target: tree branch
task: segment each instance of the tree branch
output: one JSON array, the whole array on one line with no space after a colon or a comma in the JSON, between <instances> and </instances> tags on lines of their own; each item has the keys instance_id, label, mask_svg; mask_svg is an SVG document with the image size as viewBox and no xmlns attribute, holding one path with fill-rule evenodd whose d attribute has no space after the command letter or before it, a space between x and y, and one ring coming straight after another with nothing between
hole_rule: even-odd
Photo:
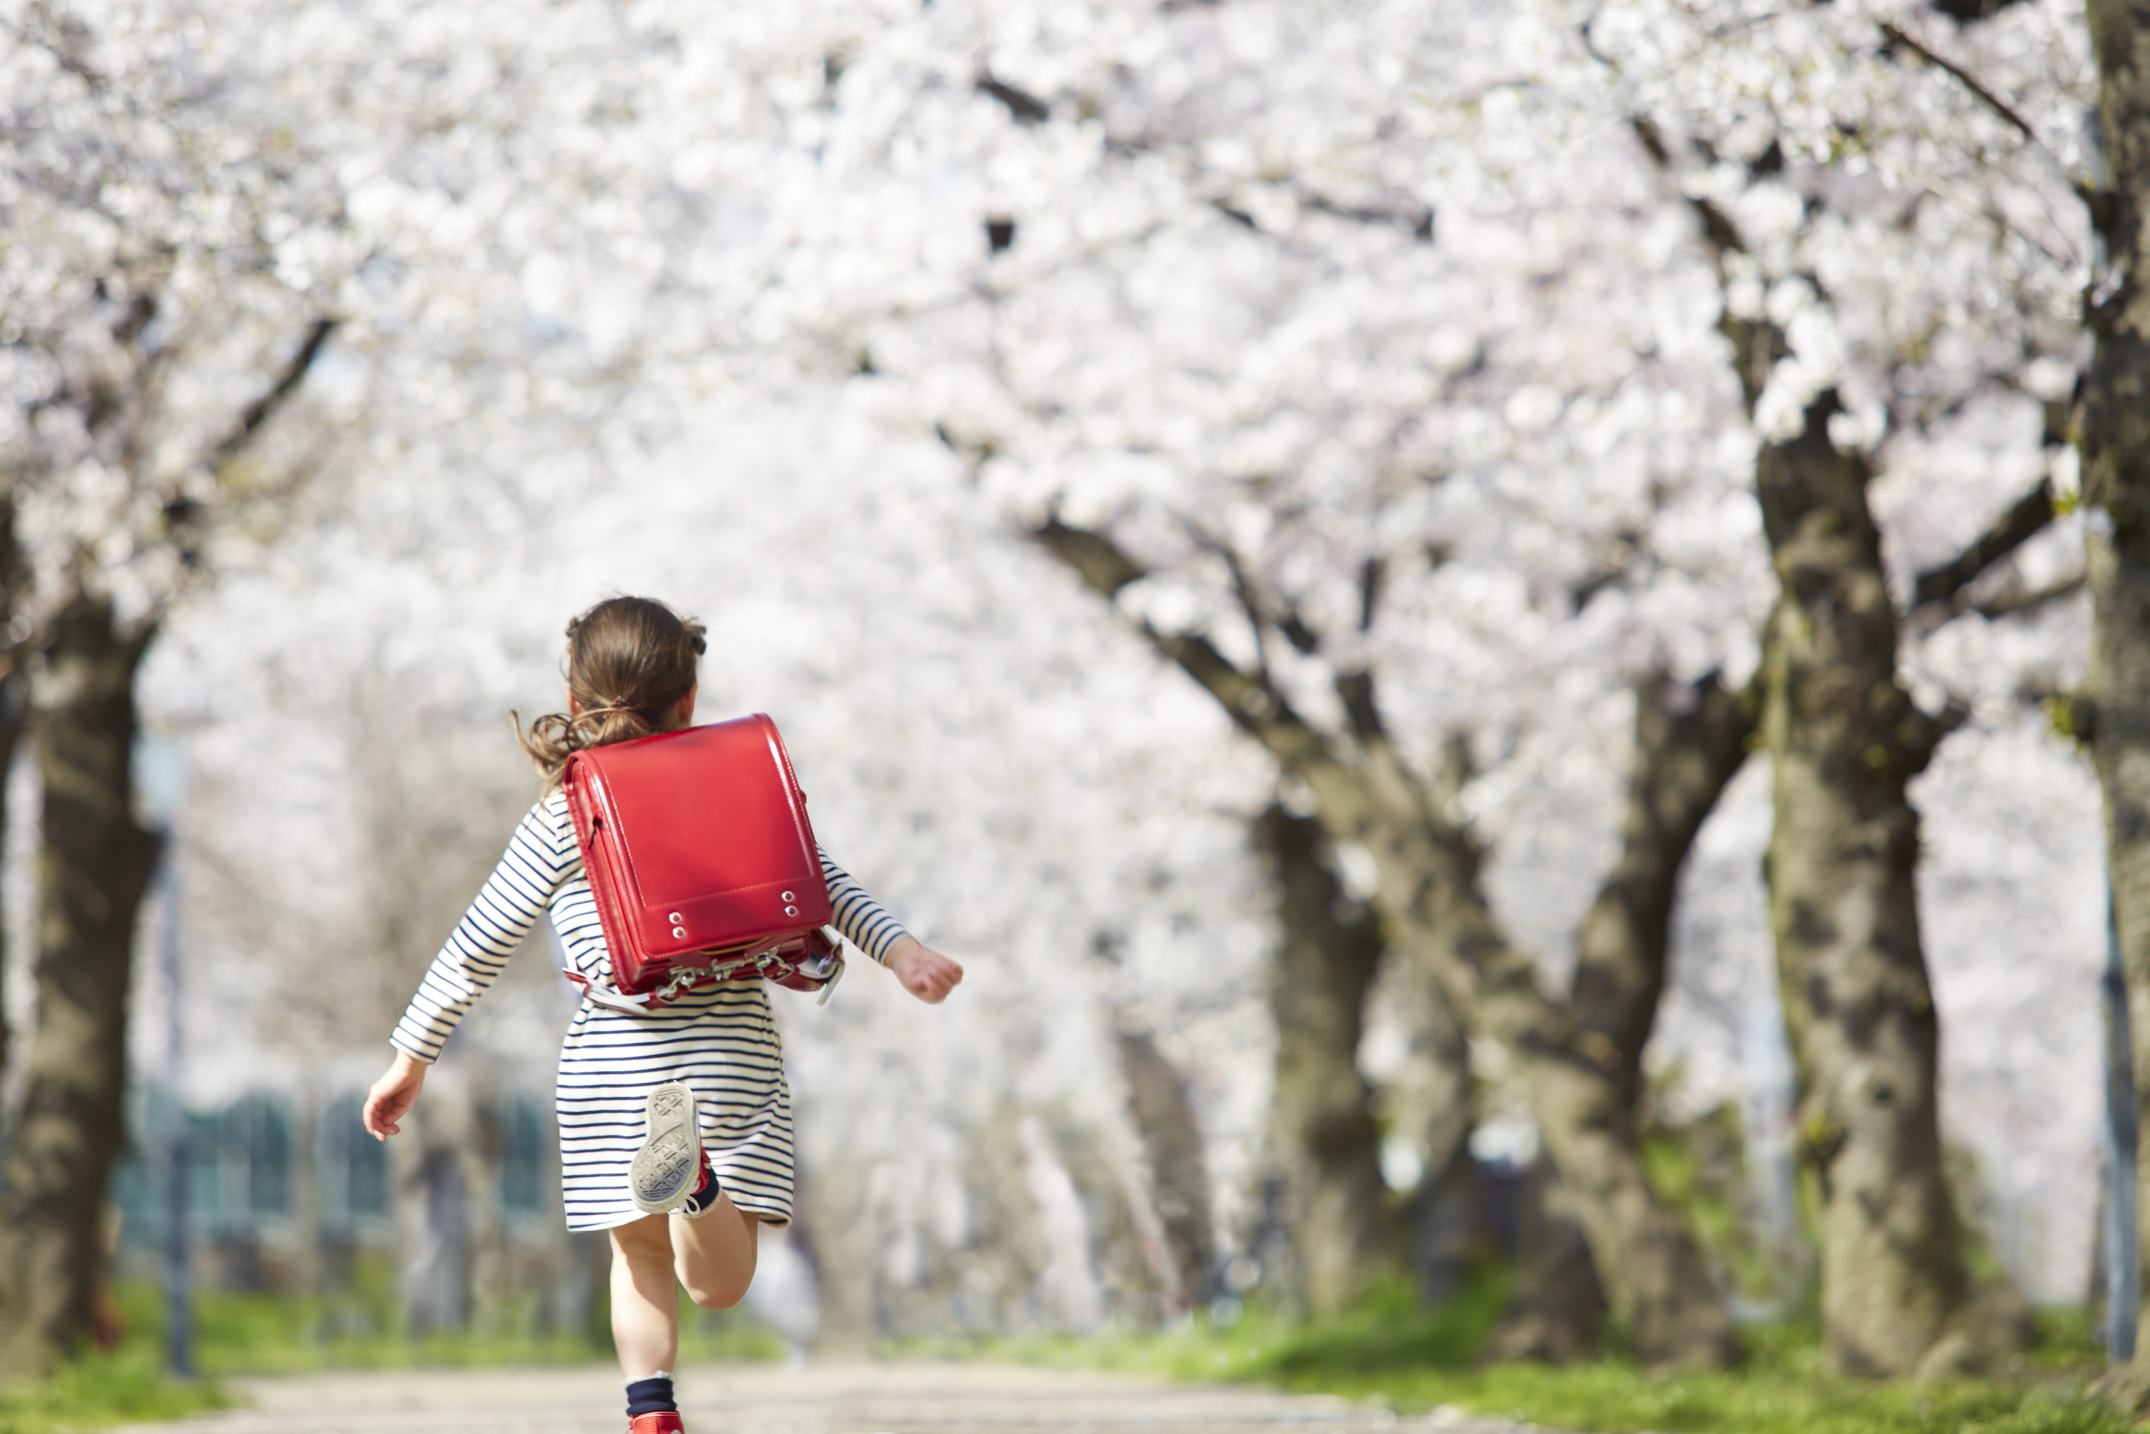
<instances>
[{"instance_id":1,"label":"tree branch","mask_svg":"<svg viewBox=\"0 0 2150 1434\"><path fill-rule=\"evenodd\" d=\"M1664 984L1677 882L1697 832L1747 758L1747 743L1758 727L1762 697L1759 677L1737 692L1726 687L1715 672L1692 684L1677 683L1662 674L1644 677L1635 685L1634 745L1621 856L1601 887L1579 930L1572 993L1588 1049L1632 1107L1641 1094L1641 1056L1652 1029Z\"/></svg>"},{"instance_id":2,"label":"tree branch","mask_svg":"<svg viewBox=\"0 0 2150 1434\"><path fill-rule=\"evenodd\" d=\"M1592 1252L1616 1312L1628 1323L1642 1358L1662 1364L1722 1365L1732 1357L1730 1327L1690 1234L1653 1194L1644 1176L1627 1110L1602 1066L1587 1049L1572 1004L1547 999L1532 960L1507 941L1479 886L1477 844L1446 814L1445 794L1468 771L1461 740L1451 742L1441 779L1432 784L1412 773L1385 739L1363 743L1363 762L1347 764L1321 735L1224 657L1200 634L1167 637L1144 623L1148 640L1217 698L1235 722L1314 790L1318 818L1332 838L1364 843L1380 871L1376 900L1387 925L1431 992L1444 992L1472 1030L1498 1041L1518 1057L1552 1156L1573 1188ZM1032 532L1101 594L1115 595L1143 571L1102 534L1073 528L1054 518Z\"/></svg>"},{"instance_id":3,"label":"tree branch","mask_svg":"<svg viewBox=\"0 0 2150 1434\"><path fill-rule=\"evenodd\" d=\"M1301 184L1295 186L1301 203L1315 211L1361 223L1391 225L1406 229L1420 242L1431 243L1434 236L1435 210L1424 206L1401 206L1351 205L1334 200L1314 189Z\"/></svg>"},{"instance_id":4,"label":"tree branch","mask_svg":"<svg viewBox=\"0 0 2150 1434\"><path fill-rule=\"evenodd\" d=\"M1226 658L1203 633L1166 634L1145 620L1135 620L1138 629L1164 657L1168 657L1216 699L1234 723L1264 745L1286 768L1303 777L1317 768L1337 765L1326 738L1303 718L1262 676L1248 673ZM1095 591L1109 599L1148 573L1103 533L1066 524L1056 514L1030 530L1032 536Z\"/></svg>"},{"instance_id":5,"label":"tree branch","mask_svg":"<svg viewBox=\"0 0 2150 1434\"><path fill-rule=\"evenodd\" d=\"M1336 674L1335 688L1354 732L1362 742L1372 743L1386 736L1375 697L1373 674L1369 669L1362 667L1352 671Z\"/></svg>"},{"instance_id":6,"label":"tree branch","mask_svg":"<svg viewBox=\"0 0 2150 1434\"><path fill-rule=\"evenodd\" d=\"M1747 252L1747 247L1732 221L1709 199L1684 195L1685 201L1701 222L1706 236L1720 262L1727 254ZM1653 119L1645 115L1630 116L1630 127L1647 154L1662 172L1670 175L1675 167L1663 134Z\"/></svg>"},{"instance_id":7,"label":"tree branch","mask_svg":"<svg viewBox=\"0 0 2150 1434\"><path fill-rule=\"evenodd\" d=\"M1364 633L1370 631L1375 619L1378 602L1382 594L1387 568L1385 560L1378 556L1368 556L1362 565L1359 585L1360 601L1359 632Z\"/></svg>"},{"instance_id":8,"label":"tree branch","mask_svg":"<svg viewBox=\"0 0 2150 1434\"><path fill-rule=\"evenodd\" d=\"M2071 577L2038 589L2005 591L1984 602L1972 605L1965 610L1991 621L2032 612L2071 596L2085 588L2087 581L2086 574L2079 573Z\"/></svg>"},{"instance_id":9,"label":"tree branch","mask_svg":"<svg viewBox=\"0 0 2150 1434\"><path fill-rule=\"evenodd\" d=\"M221 469L246 449L265 425L297 390L339 323L337 319L322 317L314 321L301 344L270 388L244 410L234 428L211 452L207 465L213 469Z\"/></svg>"},{"instance_id":10,"label":"tree branch","mask_svg":"<svg viewBox=\"0 0 2150 1434\"><path fill-rule=\"evenodd\" d=\"M1889 46L1903 48L1953 77L1992 112L2033 144L2042 144L2034 130L2022 116L1963 68L1930 49L1893 23L1881 21L1879 28Z\"/></svg>"},{"instance_id":11,"label":"tree branch","mask_svg":"<svg viewBox=\"0 0 2150 1434\"><path fill-rule=\"evenodd\" d=\"M1130 558L1116 545L1100 533L1067 525L1054 514L1042 524L1030 529L1030 534L1093 589L1109 599L1116 598L1122 588L1147 576L1149 572Z\"/></svg>"},{"instance_id":12,"label":"tree branch","mask_svg":"<svg viewBox=\"0 0 2150 1434\"><path fill-rule=\"evenodd\" d=\"M1955 559L1917 575L1910 605L1913 611L1937 605L1953 604L1965 588L1995 564L2006 558L2048 525L2055 515L2050 479L2043 479Z\"/></svg>"},{"instance_id":13,"label":"tree branch","mask_svg":"<svg viewBox=\"0 0 2150 1434\"><path fill-rule=\"evenodd\" d=\"M1249 626L1255 648L1256 678L1263 689L1273 694L1276 690L1273 673L1268 660L1266 627L1268 623L1244 566L1229 545L1205 533L1190 521L1185 527L1197 546L1220 558L1225 564L1231 577L1235 595Z\"/></svg>"},{"instance_id":14,"label":"tree branch","mask_svg":"<svg viewBox=\"0 0 2150 1434\"><path fill-rule=\"evenodd\" d=\"M1697 218L1710 249L1721 289L1728 292L1717 326L1733 346L1733 362L1750 418L1777 362L1790 354L1789 342L1782 328L1767 319L1748 320L1735 316L1730 306L1728 261L1734 256L1750 253L1733 220L1711 200L1696 196L1681 196ZM1675 162L1661 130L1648 115L1630 116L1630 127L1648 156L1668 178L1674 176Z\"/></svg>"},{"instance_id":15,"label":"tree branch","mask_svg":"<svg viewBox=\"0 0 2150 1434\"><path fill-rule=\"evenodd\" d=\"M1911 763L1910 769L1914 774L1924 771L1942 742L1969 722L1973 714L1968 704L1951 693L1943 710L1937 714L1929 714L1913 706L1905 729L1899 732L1899 744Z\"/></svg>"},{"instance_id":16,"label":"tree branch","mask_svg":"<svg viewBox=\"0 0 2150 1434\"><path fill-rule=\"evenodd\" d=\"M1043 99L999 80L989 72L981 72L976 81L977 90L997 100L1004 105L1018 124L1033 125L1042 123L1050 117L1050 107Z\"/></svg>"}]
</instances>

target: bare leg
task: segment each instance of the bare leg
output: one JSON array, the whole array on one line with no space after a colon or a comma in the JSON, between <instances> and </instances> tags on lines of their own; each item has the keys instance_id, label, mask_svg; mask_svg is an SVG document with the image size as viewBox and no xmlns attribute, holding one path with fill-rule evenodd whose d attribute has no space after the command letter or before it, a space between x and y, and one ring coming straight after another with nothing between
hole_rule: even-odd
<instances>
[{"instance_id":1,"label":"bare leg","mask_svg":"<svg viewBox=\"0 0 2150 1434\"><path fill-rule=\"evenodd\" d=\"M716 1205L696 1220L679 1215L670 1216L670 1245L676 1253L677 1278L695 1304L707 1309L734 1307L744 1296L755 1274L759 1217L736 1208L728 1195L720 1195Z\"/></svg>"},{"instance_id":2,"label":"bare leg","mask_svg":"<svg viewBox=\"0 0 2150 1434\"><path fill-rule=\"evenodd\" d=\"M614 1255L610 1278L612 1330L623 1375L629 1382L674 1369L678 1346L677 1289L674 1280L674 1254L667 1216L652 1215L611 1230Z\"/></svg>"}]
</instances>

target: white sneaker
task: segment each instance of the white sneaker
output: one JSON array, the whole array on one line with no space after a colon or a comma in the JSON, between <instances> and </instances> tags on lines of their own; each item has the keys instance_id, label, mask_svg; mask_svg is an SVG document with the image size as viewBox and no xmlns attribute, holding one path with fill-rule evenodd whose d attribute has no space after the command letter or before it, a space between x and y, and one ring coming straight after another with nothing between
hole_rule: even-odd
<instances>
[{"instance_id":1,"label":"white sneaker","mask_svg":"<svg viewBox=\"0 0 2150 1434\"><path fill-rule=\"evenodd\" d=\"M685 1205L701 1184L703 1166L694 1093L685 1083L671 1082L653 1089L646 1101L646 1136L631 1164L629 1175L630 1194L637 1207L649 1213L667 1213Z\"/></svg>"}]
</instances>

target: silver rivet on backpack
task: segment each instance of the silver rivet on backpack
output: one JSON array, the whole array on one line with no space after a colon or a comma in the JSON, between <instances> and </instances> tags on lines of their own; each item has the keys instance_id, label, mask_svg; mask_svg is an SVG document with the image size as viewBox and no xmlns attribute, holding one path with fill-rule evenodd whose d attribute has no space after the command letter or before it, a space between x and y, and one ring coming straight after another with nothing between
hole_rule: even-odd
<instances>
[{"instance_id":1,"label":"silver rivet on backpack","mask_svg":"<svg viewBox=\"0 0 2150 1434\"><path fill-rule=\"evenodd\" d=\"M799 909L795 906L786 906L783 913L788 917L796 917Z\"/></svg>"},{"instance_id":2,"label":"silver rivet on backpack","mask_svg":"<svg viewBox=\"0 0 2150 1434\"><path fill-rule=\"evenodd\" d=\"M669 913L668 920L676 926L683 925L683 916L679 913Z\"/></svg>"},{"instance_id":3,"label":"silver rivet on backpack","mask_svg":"<svg viewBox=\"0 0 2150 1434\"><path fill-rule=\"evenodd\" d=\"M784 902L789 903L793 902L796 898L794 892L788 890L781 893L781 897Z\"/></svg>"},{"instance_id":4,"label":"silver rivet on backpack","mask_svg":"<svg viewBox=\"0 0 2150 1434\"><path fill-rule=\"evenodd\" d=\"M683 926L676 926L672 928L672 935L676 938L686 938L687 932Z\"/></svg>"}]
</instances>

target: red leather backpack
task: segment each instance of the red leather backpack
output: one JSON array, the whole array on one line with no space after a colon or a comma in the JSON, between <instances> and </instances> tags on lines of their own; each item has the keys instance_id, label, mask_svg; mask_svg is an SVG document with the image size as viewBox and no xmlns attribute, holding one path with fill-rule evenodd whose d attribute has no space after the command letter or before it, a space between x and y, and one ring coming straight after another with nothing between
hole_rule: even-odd
<instances>
[{"instance_id":1,"label":"red leather backpack","mask_svg":"<svg viewBox=\"0 0 2150 1434\"><path fill-rule=\"evenodd\" d=\"M794 989L821 991L824 1002L844 970L840 944L823 929L832 909L802 793L774 723L763 713L579 751L569 757L562 784L610 955L617 997L569 971L593 1002L636 1012L659 1008L686 989L716 982L766 978Z\"/></svg>"}]
</instances>

